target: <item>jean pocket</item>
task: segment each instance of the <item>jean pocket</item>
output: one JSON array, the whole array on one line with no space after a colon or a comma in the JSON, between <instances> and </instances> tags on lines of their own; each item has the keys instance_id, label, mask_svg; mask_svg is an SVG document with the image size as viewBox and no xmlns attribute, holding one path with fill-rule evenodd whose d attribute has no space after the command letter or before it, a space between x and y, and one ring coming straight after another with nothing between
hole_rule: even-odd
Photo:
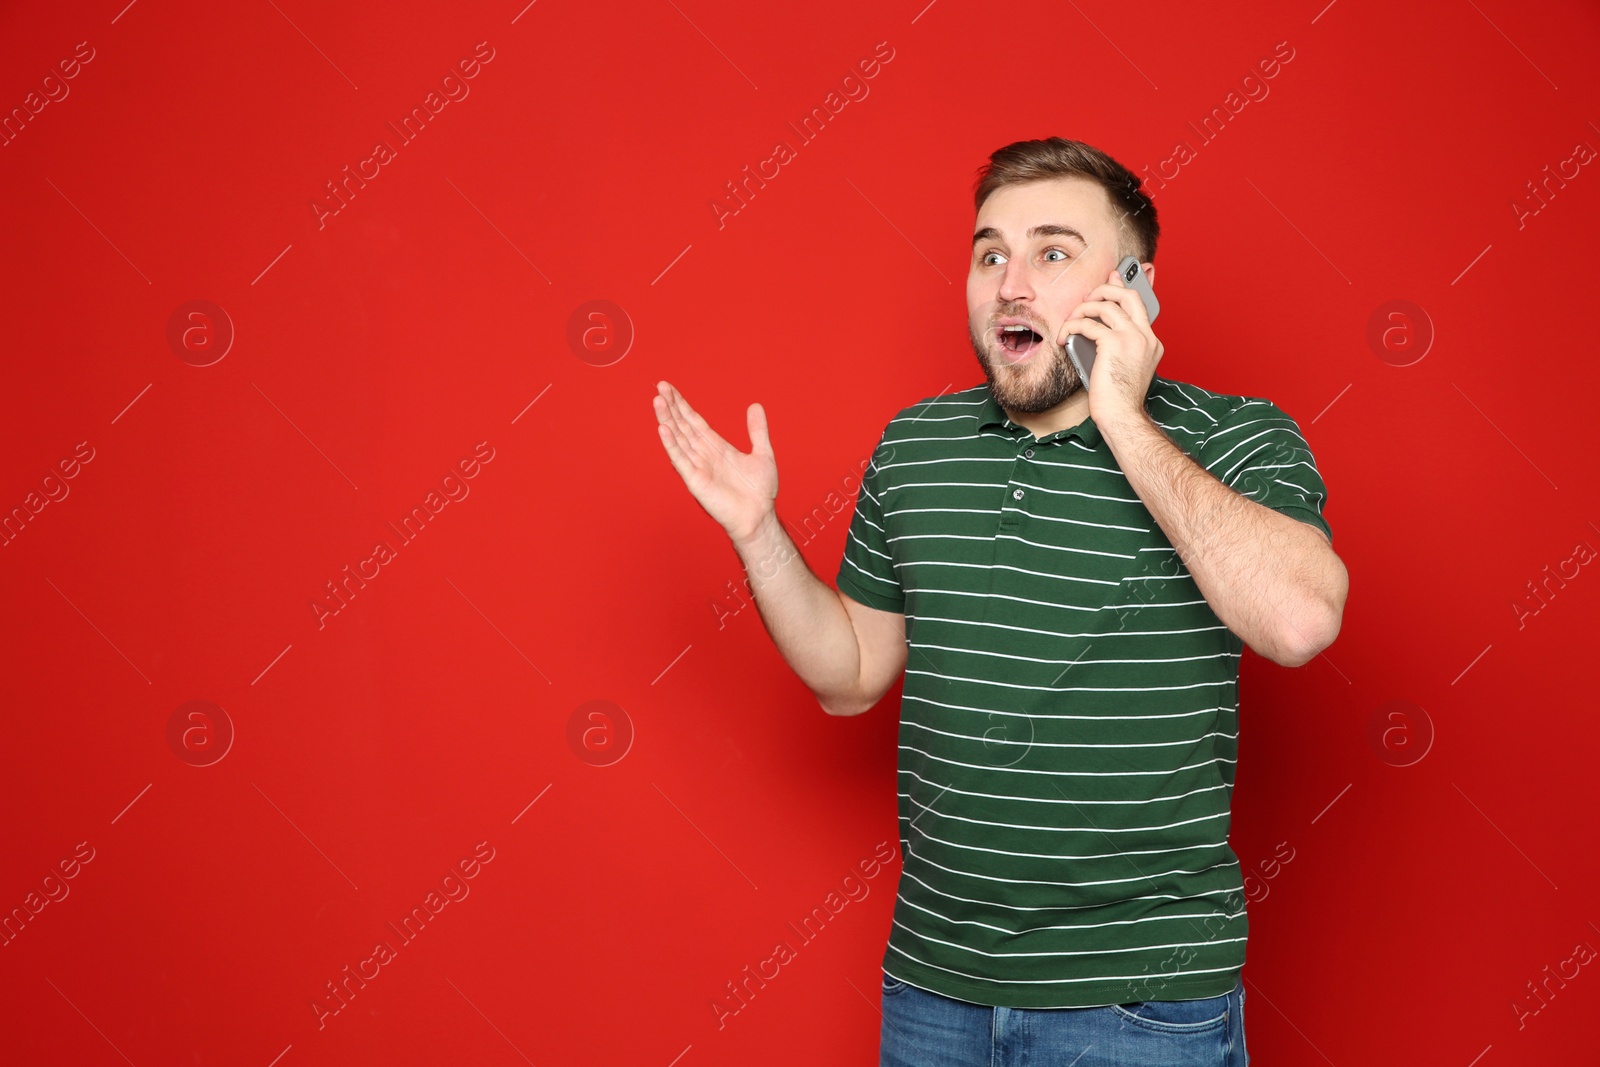
<instances>
[{"instance_id":1,"label":"jean pocket","mask_svg":"<svg viewBox=\"0 0 1600 1067\"><path fill-rule=\"evenodd\" d=\"M908 984L891 976L887 972L883 972L881 991L883 995L892 995L900 993L908 988Z\"/></svg>"},{"instance_id":2,"label":"jean pocket","mask_svg":"<svg viewBox=\"0 0 1600 1067\"><path fill-rule=\"evenodd\" d=\"M1213 997L1183 1000L1157 1000L1117 1005L1112 1005L1112 1011L1127 1024L1166 1033L1200 1033L1226 1027L1229 1015L1231 993Z\"/></svg>"}]
</instances>

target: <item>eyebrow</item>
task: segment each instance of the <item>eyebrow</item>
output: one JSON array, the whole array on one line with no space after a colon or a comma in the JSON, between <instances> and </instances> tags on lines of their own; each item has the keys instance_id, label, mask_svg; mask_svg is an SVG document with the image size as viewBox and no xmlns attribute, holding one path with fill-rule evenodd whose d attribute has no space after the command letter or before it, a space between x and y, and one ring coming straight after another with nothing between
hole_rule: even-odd
<instances>
[{"instance_id":1,"label":"eyebrow","mask_svg":"<svg viewBox=\"0 0 1600 1067\"><path fill-rule=\"evenodd\" d=\"M1030 228L1026 233L1026 237L1033 238L1044 236L1063 236L1076 240L1087 248L1089 243L1079 231L1069 226L1051 223L1044 223ZM1002 240L999 231L993 227L986 227L974 233L973 242L974 249L983 240Z\"/></svg>"}]
</instances>

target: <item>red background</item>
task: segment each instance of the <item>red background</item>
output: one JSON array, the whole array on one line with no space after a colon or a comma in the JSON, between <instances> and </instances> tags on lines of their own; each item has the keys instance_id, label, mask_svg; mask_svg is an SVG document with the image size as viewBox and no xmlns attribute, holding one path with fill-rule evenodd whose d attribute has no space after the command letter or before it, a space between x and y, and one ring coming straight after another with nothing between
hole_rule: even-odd
<instances>
[{"instance_id":1,"label":"red background","mask_svg":"<svg viewBox=\"0 0 1600 1067\"><path fill-rule=\"evenodd\" d=\"M1352 581L1342 634L1324 656L1292 672L1247 654L1233 842L1252 879L1247 1038L1259 1064L1590 1063L1600 983L1591 963L1535 1001L1527 986L1600 945L1592 678L1600 567L1591 562L1536 603L1526 586L1599 544L1591 325L1600 170L1593 162L1536 202L1527 186L1600 138L1595 69L1600 19L1587 3L1113 5L808 3L780 11L727 2L216 6L115 1L0 15L0 106L9 115L85 40L94 57L0 149L6 238L3 514L64 488L0 548L8 703L0 909L29 915L0 949L0 1056L10 1063L877 1063L877 982L899 863L860 872L895 826L895 691L868 716L826 716L737 597L739 560L670 467L650 403L665 378L741 449L747 403L766 405L791 529L857 472L891 414L918 398L982 381L964 330L974 170L1001 144L1057 134L1094 143L1142 173L1187 141L1195 155L1152 190L1164 226L1157 275L1166 376L1275 400L1301 422L1331 491L1327 514ZM494 52L456 99L321 226L312 205L481 41ZM411 944L390 930L482 841L493 856ZM894 56L810 143L790 129L882 42ZM494 452L411 544L389 530L483 442ZM1282 43L1294 54L1211 141L1193 128ZM212 301L236 333L223 359L200 367L219 316L174 348L167 323L190 300ZM383 538L397 555L321 626L312 605ZM571 317L588 300L611 300L622 359L568 342ZM796 156L720 226L713 203L782 139ZM383 939L399 950L336 1014L311 1005ZM803 555L831 585L850 515L825 513ZM742 1006L727 990L782 940L798 955ZM1368 343L1373 315L1391 299L1416 305L1393 348ZM788 924L866 887L803 946ZM222 709L171 742L173 716L193 699ZM68 479L44 480L83 441L94 454ZM94 857L47 883L82 842Z\"/></svg>"}]
</instances>

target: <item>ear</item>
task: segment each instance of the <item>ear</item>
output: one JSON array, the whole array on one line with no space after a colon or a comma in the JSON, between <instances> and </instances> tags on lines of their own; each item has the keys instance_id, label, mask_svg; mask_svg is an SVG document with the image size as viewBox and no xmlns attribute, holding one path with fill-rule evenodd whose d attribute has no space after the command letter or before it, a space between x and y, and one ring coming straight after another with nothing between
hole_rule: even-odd
<instances>
[{"instance_id":1,"label":"ear","mask_svg":"<svg viewBox=\"0 0 1600 1067\"><path fill-rule=\"evenodd\" d=\"M1153 263L1146 263L1141 265L1153 290L1155 286L1155 268Z\"/></svg>"}]
</instances>

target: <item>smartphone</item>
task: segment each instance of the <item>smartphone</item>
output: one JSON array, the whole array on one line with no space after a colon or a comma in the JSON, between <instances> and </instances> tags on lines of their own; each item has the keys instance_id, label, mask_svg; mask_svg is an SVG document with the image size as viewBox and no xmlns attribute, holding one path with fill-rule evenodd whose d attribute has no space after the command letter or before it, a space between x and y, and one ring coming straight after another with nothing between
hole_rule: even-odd
<instances>
[{"instance_id":1,"label":"smartphone","mask_svg":"<svg viewBox=\"0 0 1600 1067\"><path fill-rule=\"evenodd\" d=\"M1151 323L1155 320L1159 311L1159 304L1137 257L1131 255L1124 258L1118 265L1118 270L1124 283L1139 293ZM1088 388L1096 354L1096 346L1093 340L1080 334L1073 334L1068 336L1067 353L1077 371L1084 389Z\"/></svg>"}]
</instances>

